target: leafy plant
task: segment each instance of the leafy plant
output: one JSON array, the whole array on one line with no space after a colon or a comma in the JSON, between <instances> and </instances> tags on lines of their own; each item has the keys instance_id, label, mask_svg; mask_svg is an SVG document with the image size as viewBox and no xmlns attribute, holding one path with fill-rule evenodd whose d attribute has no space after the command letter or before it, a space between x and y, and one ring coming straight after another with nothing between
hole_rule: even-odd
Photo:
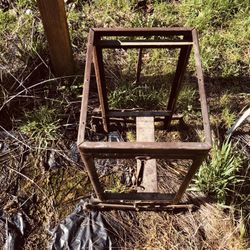
<instances>
[{"instance_id":1,"label":"leafy plant","mask_svg":"<svg viewBox=\"0 0 250 250\"><path fill-rule=\"evenodd\" d=\"M230 112L229 108L224 108L222 111L222 118L223 122L226 126L228 128L232 126L236 118L236 117L234 113L235 112Z\"/></svg>"},{"instance_id":2,"label":"leafy plant","mask_svg":"<svg viewBox=\"0 0 250 250\"><path fill-rule=\"evenodd\" d=\"M237 174L237 172L240 168L244 158L240 155L237 151L234 145L228 139L220 146L218 142L214 144L212 149L210 155L209 159L202 165L198 172L196 176L195 183L198 188L203 192L215 195L219 202L225 203L226 197L230 192L230 188L242 181L241 179Z\"/></svg>"},{"instance_id":3,"label":"leafy plant","mask_svg":"<svg viewBox=\"0 0 250 250\"><path fill-rule=\"evenodd\" d=\"M59 120L56 119L56 116L55 109L51 109L47 106L42 106L36 110L32 112L29 112L25 114L26 119L26 123L24 124L20 127L20 131L25 134L30 138L37 142L39 142L40 145L44 147L48 144L48 141L52 141L56 139L58 134L57 135L57 131L59 127Z\"/></svg>"}]
</instances>

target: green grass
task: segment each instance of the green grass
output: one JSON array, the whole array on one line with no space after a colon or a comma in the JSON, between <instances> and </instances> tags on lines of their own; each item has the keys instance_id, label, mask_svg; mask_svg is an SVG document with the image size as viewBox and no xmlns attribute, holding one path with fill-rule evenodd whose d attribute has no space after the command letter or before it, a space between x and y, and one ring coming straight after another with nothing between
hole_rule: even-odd
<instances>
[{"instance_id":1,"label":"green grass","mask_svg":"<svg viewBox=\"0 0 250 250\"><path fill-rule=\"evenodd\" d=\"M134 85L130 84L123 84L109 93L109 104L111 108L120 108L118 109L126 108L133 108L154 109L160 109L164 106L162 103L166 94L166 92L162 91L164 90L160 91L149 85L139 86Z\"/></svg>"},{"instance_id":2,"label":"green grass","mask_svg":"<svg viewBox=\"0 0 250 250\"><path fill-rule=\"evenodd\" d=\"M51 144L51 142L55 140L58 136L59 120L57 119L56 110L52 109L47 106L42 106L38 108L38 109L31 112L26 113L25 116L26 120L22 126L21 124L20 130L21 132L37 143L40 147L44 147L45 148Z\"/></svg>"},{"instance_id":3,"label":"green grass","mask_svg":"<svg viewBox=\"0 0 250 250\"><path fill-rule=\"evenodd\" d=\"M243 162L243 156L239 153L234 145L227 139L222 145L215 143L211 151L210 156L203 164L197 173L195 182L197 187L202 191L208 194L211 194L215 196L220 203L226 203L227 196L232 195L231 192L235 186L240 184L244 180L238 176L239 171L242 166Z\"/></svg>"},{"instance_id":4,"label":"green grass","mask_svg":"<svg viewBox=\"0 0 250 250\"><path fill-rule=\"evenodd\" d=\"M11 72L11 74L17 74L17 78L20 82L24 79L20 76L20 72L24 72L24 78L29 74L32 70L29 66L33 64L39 56L46 48L45 38L43 31L42 24L38 14L38 10L35 4L35 1L22 0L11 3L11 7L8 11L4 12L0 9L0 37L2 38L0 41L0 68L4 69L1 74L6 75Z\"/></svg>"},{"instance_id":5,"label":"green grass","mask_svg":"<svg viewBox=\"0 0 250 250\"><path fill-rule=\"evenodd\" d=\"M227 129L231 127L236 120L237 116L237 112L240 104L236 98L228 91L225 91L219 99L215 104L213 105L218 107L213 113L211 117L211 123L217 127L223 127Z\"/></svg>"},{"instance_id":6,"label":"green grass","mask_svg":"<svg viewBox=\"0 0 250 250\"><path fill-rule=\"evenodd\" d=\"M197 95L197 90L190 86L185 86L181 89L177 102L178 111L183 113L190 112L193 110L193 106L195 103L195 99Z\"/></svg>"},{"instance_id":7,"label":"green grass","mask_svg":"<svg viewBox=\"0 0 250 250\"><path fill-rule=\"evenodd\" d=\"M248 42L250 38L250 31L249 2L246 0L238 0L228 1L224 0L216 1L193 1L189 0L173 3L168 3L165 1L155 1L153 6L154 10L150 15L143 12L134 10L135 1L124 1L103 0L101 1L94 1L90 4L79 1L75 1L75 7L69 8L68 17L69 25L75 52L85 51L85 45L88 29L91 27L140 27L189 26L196 27L200 33L200 40L204 70L209 75L227 77L248 73L249 57L248 47ZM11 32L18 23L23 23L17 31L22 41L26 39L32 30L35 29L33 47L38 43L39 47L43 45L39 42L41 35L36 33L41 31L41 23L32 27L33 20L37 20L37 8L34 0L20 0L14 5L16 9L3 13L0 9L0 32L6 35ZM33 11L29 14L25 14L27 7ZM17 10L19 14L19 19L16 14Z\"/></svg>"},{"instance_id":8,"label":"green grass","mask_svg":"<svg viewBox=\"0 0 250 250\"><path fill-rule=\"evenodd\" d=\"M136 0L101 0L87 1L75 0L71 3L66 5L67 16L76 64L81 68L78 73L83 75L88 30L92 27L154 27L187 26L195 27L199 32L199 39L203 66L209 98L212 104L210 108L217 128L224 129L231 126L235 119L238 111L242 109L246 102L236 100L239 92L244 92L249 73L250 55L249 49L250 31L249 0L233 0L203 1L199 0L167 1L151 1L154 10L149 13L135 8ZM44 62L49 65L49 56L46 51L47 45L41 21L35 0L19 0L12 2L10 10L4 12L0 9L0 77L3 81L4 91L0 100L7 100L15 95L19 90L37 83L48 76L42 71L34 71L30 81L25 80L37 65ZM149 50L145 49L143 53L142 78L140 84L135 84L137 56L137 50L131 50L117 51L105 54L107 83L109 87L109 103L111 108L128 108L165 109L171 83L176 66L177 52L161 49ZM68 159L68 145L56 148L60 135L74 137L75 130L68 130L60 128L59 113L65 118L64 123L73 127L77 122L80 99L75 98L81 94L78 88L78 81L68 87L65 79L65 89L56 93L44 94L47 90L30 90L21 97L14 97L18 102L9 102L7 109L11 117L16 118L16 109L11 109L12 103L24 103L24 115L18 128L30 146L35 148L52 149L65 154L63 158ZM249 218L249 195L236 192L237 187L243 185L244 178L240 172L245 165L245 159L232 142L227 141L221 144L215 143L209 157L199 170L196 179L196 184L198 188L208 194L212 194L221 203L227 203L228 196L235 198L235 203L230 205L240 206L244 212L243 218ZM84 171L80 176L78 168L74 169L71 161L65 162L57 173L56 170L44 172L38 162L46 160L46 149L44 152L34 150L31 155L34 159L26 162L31 168L21 173L28 175L52 197L59 208L62 217L66 216L65 204L92 190ZM198 94L192 82L195 66L192 54L185 83L178 100L177 111L189 115L189 121L193 124L195 119L201 114L198 105ZM118 179L115 178L109 182L114 186L114 191L124 191L123 187L119 185ZM22 192L30 197L33 193L30 182ZM62 99L66 98L59 111L51 105ZM126 140L135 141L133 131L128 131ZM241 237L246 235L248 230L242 222L241 229ZM178 227L174 232L173 236L179 235L183 240L183 232ZM232 87L235 83L236 79L242 81L237 90ZM152 240L157 239L158 228L152 236ZM223 82L227 91L218 88ZM195 231L190 235L196 234L200 228L200 223ZM147 234L148 228L144 227L146 237L150 240ZM64 174L64 168L72 172ZM43 98L41 108L38 101ZM248 96L244 95L243 99L247 100ZM15 166L19 166L18 158ZM26 100L25 94L30 96ZM170 242L167 237L165 242ZM61 158L59 165L63 162ZM215 91L211 86L215 86Z\"/></svg>"}]
</instances>

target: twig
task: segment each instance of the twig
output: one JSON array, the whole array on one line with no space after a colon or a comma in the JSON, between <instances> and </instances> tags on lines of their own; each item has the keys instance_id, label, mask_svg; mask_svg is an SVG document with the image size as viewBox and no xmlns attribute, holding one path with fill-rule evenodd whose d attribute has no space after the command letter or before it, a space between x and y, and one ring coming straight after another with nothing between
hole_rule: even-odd
<instances>
[{"instance_id":1,"label":"twig","mask_svg":"<svg viewBox=\"0 0 250 250\"><path fill-rule=\"evenodd\" d=\"M0 125L0 129L1 129L12 138L14 139L23 145L30 149L32 148L27 144L20 140L10 133L4 128Z\"/></svg>"},{"instance_id":2,"label":"twig","mask_svg":"<svg viewBox=\"0 0 250 250\"><path fill-rule=\"evenodd\" d=\"M0 107L0 111L2 110L4 106L12 100L14 99L21 94L26 91L33 88L41 85L45 83L58 80L67 78L78 77L76 76L81 77L81 75L72 75L68 76L60 77L48 79L35 84L19 92L15 95L13 96L3 103L4 104Z\"/></svg>"},{"instance_id":3,"label":"twig","mask_svg":"<svg viewBox=\"0 0 250 250\"><path fill-rule=\"evenodd\" d=\"M45 197L49 200L49 198L46 193L42 190L42 188L31 179L25 175L14 169L8 166L6 166L9 170L13 171L19 175L23 177L27 180L31 182L33 184L42 192Z\"/></svg>"}]
</instances>

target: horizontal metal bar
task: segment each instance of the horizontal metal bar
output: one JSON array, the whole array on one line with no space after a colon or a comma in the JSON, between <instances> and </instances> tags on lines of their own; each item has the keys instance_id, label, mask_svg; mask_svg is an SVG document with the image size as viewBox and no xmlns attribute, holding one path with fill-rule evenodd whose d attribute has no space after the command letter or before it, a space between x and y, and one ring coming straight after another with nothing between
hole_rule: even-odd
<instances>
[{"instance_id":1,"label":"horizontal metal bar","mask_svg":"<svg viewBox=\"0 0 250 250\"><path fill-rule=\"evenodd\" d=\"M176 27L162 28L156 27L154 28L93 28L92 30L99 36L164 36L166 37L176 35L181 35L190 34L190 33L193 29L194 28L180 27Z\"/></svg>"},{"instance_id":2,"label":"horizontal metal bar","mask_svg":"<svg viewBox=\"0 0 250 250\"><path fill-rule=\"evenodd\" d=\"M109 117L147 117L164 116L168 116L172 113L169 111L123 111L125 112L119 111L109 111L108 114Z\"/></svg>"},{"instance_id":3,"label":"horizontal metal bar","mask_svg":"<svg viewBox=\"0 0 250 250\"><path fill-rule=\"evenodd\" d=\"M210 149L210 146L205 143L195 142L84 142L79 145L79 149L81 150L82 154L90 154L97 158L133 158L137 156L149 156L152 158L157 158L162 159L166 158L171 159L191 159L197 157L197 153L200 157L202 155L206 155Z\"/></svg>"},{"instance_id":4,"label":"horizontal metal bar","mask_svg":"<svg viewBox=\"0 0 250 250\"><path fill-rule=\"evenodd\" d=\"M157 211L174 210L193 209L195 205L191 204L179 204L175 205L163 203L158 204L150 203L151 204L145 203L137 203L133 204L129 203L107 203L104 202L100 203L92 204L90 203L85 206L89 209L108 210L114 210L116 209L142 211Z\"/></svg>"},{"instance_id":5,"label":"horizontal metal bar","mask_svg":"<svg viewBox=\"0 0 250 250\"><path fill-rule=\"evenodd\" d=\"M169 194L154 192L145 192L141 193L104 193L105 202L119 200L127 201L125 200L132 201L137 201L135 200L142 201L158 201L168 203L172 203L170 202L174 200L175 194Z\"/></svg>"},{"instance_id":6,"label":"horizontal metal bar","mask_svg":"<svg viewBox=\"0 0 250 250\"><path fill-rule=\"evenodd\" d=\"M87 147L100 149L104 148L111 149L125 149L123 150L130 149L137 149L135 148L141 149L160 150L158 149L175 150L195 150L197 151L202 150L206 150L210 149L208 145L206 143L196 142L84 142L79 145L80 148Z\"/></svg>"},{"instance_id":7,"label":"horizontal metal bar","mask_svg":"<svg viewBox=\"0 0 250 250\"><path fill-rule=\"evenodd\" d=\"M101 40L97 42L94 45L101 48L180 48L184 46L189 46L194 44L191 42L175 41L171 41L151 40L153 41L147 40L139 40L129 41L111 40Z\"/></svg>"},{"instance_id":8,"label":"horizontal metal bar","mask_svg":"<svg viewBox=\"0 0 250 250\"><path fill-rule=\"evenodd\" d=\"M135 123L135 118L137 117L125 118L127 117L122 118L118 117L109 117L109 121L112 122L120 122L131 123ZM172 120L179 120L183 118L183 115L179 114L177 114L172 116ZM163 120L166 118L162 117L157 117L159 118L155 118L155 122L165 121ZM95 119L101 120L103 118L100 116L93 115L91 116L94 120Z\"/></svg>"}]
</instances>

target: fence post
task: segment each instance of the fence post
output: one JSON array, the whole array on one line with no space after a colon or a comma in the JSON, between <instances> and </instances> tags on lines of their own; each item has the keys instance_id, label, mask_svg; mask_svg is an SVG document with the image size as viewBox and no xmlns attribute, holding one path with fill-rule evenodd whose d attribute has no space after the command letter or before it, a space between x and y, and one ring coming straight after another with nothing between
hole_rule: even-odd
<instances>
[{"instance_id":1,"label":"fence post","mask_svg":"<svg viewBox=\"0 0 250 250\"><path fill-rule=\"evenodd\" d=\"M66 14L64 4L64 0L37 0L38 7L40 12L45 32L48 41L50 57L52 65L53 70L56 76L61 76L70 75L74 73L74 66L72 49L70 40L68 27L66 19Z\"/></svg>"}]
</instances>

